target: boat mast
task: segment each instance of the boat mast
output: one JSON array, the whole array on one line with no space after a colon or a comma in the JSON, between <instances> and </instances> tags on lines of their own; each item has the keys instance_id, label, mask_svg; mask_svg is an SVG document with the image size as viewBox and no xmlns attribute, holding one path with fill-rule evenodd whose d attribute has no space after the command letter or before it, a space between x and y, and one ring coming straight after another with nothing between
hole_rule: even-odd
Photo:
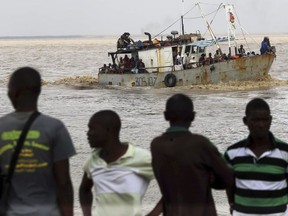
<instances>
[{"instance_id":1,"label":"boat mast","mask_svg":"<svg viewBox=\"0 0 288 216\"><path fill-rule=\"evenodd\" d=\"M232 31L232 36L234 37L234 41L236 39L235 30L236 29L235 24L235 20L233 6L228 4L224 6L226 14L227 30L228 41L229 51L230 56L231 54L231 38L230 34ZM237 54L237 46L236 44L235 50L235 54Z\"/></svg>"},{"instance_id":2,"label":"boat mast","mask_svg":"<svg viewBox=\"0 0 288 216\"><path fill-rule=\"evenodd\" d=\"M229 54L231 55L231 46L230 35L230 31L229 18L229 14L227 10L226 5L224 5L225 11L226 11L226 15L227 29L228 43Z\"/></svg>"},{"instance_id":3,"label":"boat mast","mask_svg":"<svg viewBox=\"0 0 288 216\"><path fill-rule=\"evenodd\" d=\"M211 36L215 42L218 49L221 55L222 55L222 52L218 42L212 29L210 25L205 16L204 16L201 8L199 2L195 4L199 7L200 13L202 17L205 21L207 25L208 29L209 32Z\"/></svg>"},{"instance_id":4,"label":"boat mast","mask_svg":"<svg viewBox=\"0 0 288 216\"><path fill-rule=\"evenodd\" d=\"M185 34L184 27L184 0L182 0L182 11L181 20L182 34L183 36Z\"/></svg>"},{"instance_id":5,"label":"boat mast","mask_svg":"<svg viewBox=\"0 0 288 216\"><path fill-rule=\"evenodd\" d=\"M184 27L183 14L181 17L182 31L182 35L186 34L184 32Z\"/></svg>"}]
</instances>

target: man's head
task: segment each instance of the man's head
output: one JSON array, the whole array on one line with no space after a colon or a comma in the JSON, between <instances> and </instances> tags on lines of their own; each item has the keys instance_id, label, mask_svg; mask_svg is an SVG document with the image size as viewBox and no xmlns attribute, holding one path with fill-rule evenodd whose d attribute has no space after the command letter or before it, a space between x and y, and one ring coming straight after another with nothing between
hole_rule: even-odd
<instances>
[{"instance_id":1,"label":"man's head","mask_svg":"<svg viewBox=\"0 0 288 216\"><path fill-rule=\"evenodd\" d=\"M121 126L121 122L120 118L117 113L111 110L103 110L94 114L90 119L88 126L89 129L87 133L89 143L92 149L93 148L100 148L104 147L107 142L112 139L112 140L119 139L119 137Z\"/></svg>"},{"instance_id":2,"label":"man's head","mask_svg":"<svg viewBox=\"0 0 288 216\"><path fill-rule=\"evenodd\" d=\"M25 109L29 109L29 106L35 105L37 104L38 96L40 95L41 89L41 77L38 71L30 67L24 67L17 69L11 76L8 85L8 95L12 103L13 107L17 110L21 109L25 106Z\"/></svg>"},{"instance_id":3,"label":"man's head","mask_svg":"<svg viewBox=\"0 0 288 216\"><path fill-rule=\"evenodd\" d=\"M192 121L194 120L195 114L192 100L187 96L183 94L175 94L167 100L166 105L166 109L164 113L165 119L170 122L171 126L183 126L189 128L191 124Z\"/></svg>"},{"instance_id":4,"label":"man's head","mask_svg":"<svg viewBox=\"0 0 288 216\"><path fill-rule=\"evenodd\" d=\"M261 138L259 139L266 137L269 133L270 128L272 120L272 117L270 113L270 109L268 104L267 103L267 102L260 98L256 98L254 99L253 99L247 104L245 112L245 116L243 119L244 124L247 125L248 128L250 132L250 135L254 138Z\"/></svg>"}]
</instances>

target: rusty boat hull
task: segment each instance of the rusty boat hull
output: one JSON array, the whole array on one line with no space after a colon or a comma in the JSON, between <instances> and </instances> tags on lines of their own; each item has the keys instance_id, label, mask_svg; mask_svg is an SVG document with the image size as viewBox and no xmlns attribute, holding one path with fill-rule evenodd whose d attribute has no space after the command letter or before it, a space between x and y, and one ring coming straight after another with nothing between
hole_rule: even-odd
<instances>
[{"instance_id":1,"label":"rusty boat hull","mask_svg":"<svg viewBox=\"0 0 288 216\"><path fill-rule=\"evenodd\" d=\"M164 87L199 85L225 83L232 81L259 80L268 75L275 57L274 53L267 53L263 55L257 55L219 62L209 65L183 70L159 72L132 74L133 73L124 74L98 73L98 83L105 85L114 85L128 87L145 87L150 86L159 88ZM175 80L172 80L171 86L167 82L167 76L173 76Z\"/></svg>"}]
</instances>

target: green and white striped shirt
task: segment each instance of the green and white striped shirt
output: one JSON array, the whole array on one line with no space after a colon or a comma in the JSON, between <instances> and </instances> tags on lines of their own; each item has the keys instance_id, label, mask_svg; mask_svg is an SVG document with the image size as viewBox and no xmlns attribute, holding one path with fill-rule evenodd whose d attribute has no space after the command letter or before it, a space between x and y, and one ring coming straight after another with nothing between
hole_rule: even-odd
<instances>
[{"instance_id":1,"label":"green and white striped shirt","mask_svg":"<svg viewBox=\"0 0 288 216\"><path fill-rule=\"evenodd\" d=\"M237 212L246 214L267 215L275 215L275 213L285 213L287 206L287 182L288 148L288 144L275 138L271 132L270 137L273 144L272 148L265 152L258 158L256 156L249 147L251 141L250 137L239 142L229 147L225 153L225 158L232 166L235 172L234 210Z\"/></svg>"}]
</instances>

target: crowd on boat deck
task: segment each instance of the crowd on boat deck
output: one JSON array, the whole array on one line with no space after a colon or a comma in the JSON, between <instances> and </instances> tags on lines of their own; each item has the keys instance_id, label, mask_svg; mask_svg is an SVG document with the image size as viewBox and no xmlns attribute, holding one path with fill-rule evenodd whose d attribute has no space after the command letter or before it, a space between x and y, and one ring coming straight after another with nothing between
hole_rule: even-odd
<instances>
[{"instance_id":1,"label":"crowd on boat deck","mask_svg":"<svg viewBox=\"0 0 288 216\"><path fill-rule=\"evenodd\" d=\"M216 63L224 61L231 60L244 57L251 57L257 55L254 51L248 52L247 53L244 47L242 43L234 56L230 54L222 53L220 49L216 50L214 55L212 57L212 53L208 53L208 56L206 56L206 53L202 53L200 57L197 62L191 63L191 57L187 51L183 57L182 57L180 52L177 52L175 49L173 52L173 61L174 65L173 66L175 71L181 70L190 69L194 67L199 67ZM126 54L123 58L122 56L117 60L117 64L112 65L111 63L105 64L100 68L99 73L117 73L121 74L126 73L135 73L133 74L142 73L149 73L145 68L145 64L137 55L135 60L134 57L129 58ZM117 48L126 47L130 45L135 42L130 38L130 34L126 32L119 38ZM261 44L260 53L261 55L270 52L275 52L275 47L270 46L270 41L268 37L264 37L264 38Z\"/></svg>"},{"instance_id":2,"label":"crowd on boat deck","mask_svg":"<svg viewBox=\"0 0 288 216\"><path fill-rule=\"evenodd\" d=\"M126 73L135 73L133 74L142 73L147 73L146 69L145 68L145 63L137 56L136 55L136 59L132 56L130 59L127 54L123 57L121 56L118 61L118 64L111 65L113 64L109 63L107 67L107 64L104 64L103 67L101 67L99 72L102 73L117 73L121 74Z\"/></svg>"},{"instance_id":3,"label":"crowd on boat deck","mask_svg":"<svg viewBox=\"0 0 288 216\"><path fill-rule=\"evenodd\" d=\"M227 55L224 53L221 55L219 50L216 50L216 51L213 58L211 53L208 54L208 56L207 58L205 53L201 54L197 64L198 67L206 65L211 65L211 64L223 61L232 60L237 58L246 57L251 57L260 54L256 54L254 51L248 52L246 54L246 52L242 44L241 44L239 48L237 50L238 52L235 56ZM271 47L270 42L268 37L264 37L264 38L261 44L260 53L261 55L269 52L273 52L273 48Z\"/></svg>"},{"instance_id":4,"label":"crowd on boat deck","mask_svg":"<svg viewBox=\"0 0 288 216\"><path fill-rule=\"evenodd\" d=\"M249 57L257 55L254 51L248 52L246 53L245 49L244 48L242 43L239 48L236 50L238 51L236 55L232 56L229 54L228 56L226 53L222 53L219 48L216 50L214 55L212 58L212 53L208 53L208 56L206 56L206 53L202 53L198 61L193 64L189 63L191 58L188 52L182 58L180 52L174 52L173 55L175 71L176 70L190 69L194 67L199 67L207 65L210 65L219 62L236 59L237 58L245 57ZM269 37L265 37L261 45L260 53L263 54L273 51L269 41Z\"/></svg>"}]
</instances>

